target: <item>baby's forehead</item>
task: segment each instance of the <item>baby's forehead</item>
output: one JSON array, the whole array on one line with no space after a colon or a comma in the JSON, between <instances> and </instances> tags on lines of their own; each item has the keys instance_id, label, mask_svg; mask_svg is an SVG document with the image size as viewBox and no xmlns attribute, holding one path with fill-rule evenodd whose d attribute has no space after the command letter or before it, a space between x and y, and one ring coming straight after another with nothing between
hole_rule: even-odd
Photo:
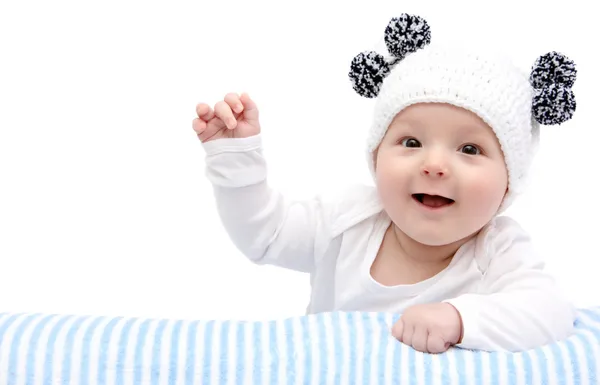
<instances>
[{"instance_id":1,"label":"baby's forehead","mask_svg":"<svg viewBox=\"0 0 600 385\"><path fill-rule=\"evenodd\" d=\"M493 134L491 127L480 117L472 111L459 106L446 103L421 103L408 106L397 114L390 125L389 129L399 129L403 128L422 131L440 131L440 133L473 134L488 133Z\"/></svg>"},{"instance_id":2,"label":"baby's forehead","mask_svg":"<svg viewBox=\"0 0 600 385\"><path fill-rule=\"evenodd\" d=\"M411 124L405 124L401 123L396 125L391 125L388 131L388 135L397 136L414 136L418 139L437 139L451 141L456 138L463 140L480 141L497 140L496 136L491 128L485 126L468 124L460 125L446 124L446 122L440 121L439 124L429 124L425 125Z\"/></svg>"}]
</instances>

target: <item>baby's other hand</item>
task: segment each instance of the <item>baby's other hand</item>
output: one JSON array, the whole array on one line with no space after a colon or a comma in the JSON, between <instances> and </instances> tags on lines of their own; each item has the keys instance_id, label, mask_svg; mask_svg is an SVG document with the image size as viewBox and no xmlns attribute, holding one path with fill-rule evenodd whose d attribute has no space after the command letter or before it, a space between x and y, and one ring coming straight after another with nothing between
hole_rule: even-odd
<instances>
[{"instance_id":1,"label":"baby's other hand","mask_svg":"<svg viewBox=\"0 0 600 385\"><path fill-rule=\"evenodd\" d=\"M193 128L201 141L205 142L221 138L243 138L253 136L260 133L259 113L256 105L245 92L241 96L235 93L230 93L225 96L224 100L220 101L215 104L214 110L207 104L201 103L196 106L196 112L199 117L193 120Z\"/></svg>"},{"instance_id":2,"label":"baby's other hand","mask_svg":"<svg viewBox=\"0 0 600 385\"><path fill-rule=\"evenodd\" d=\"M410 307L403 313L401 317L392 328L392 335L400 341L412 347L416 350L425 353L441 353L446 351L451 346L459 343L462 338L462 321L459 312L451 305L447 303L433 303L429 304L421 304Z\"/></svg>"}]
</instances>

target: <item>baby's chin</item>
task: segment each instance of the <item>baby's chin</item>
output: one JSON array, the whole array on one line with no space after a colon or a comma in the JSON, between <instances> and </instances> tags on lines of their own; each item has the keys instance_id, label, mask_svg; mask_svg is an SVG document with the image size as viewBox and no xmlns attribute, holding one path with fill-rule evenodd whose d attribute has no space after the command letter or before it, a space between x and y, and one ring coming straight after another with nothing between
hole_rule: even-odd
<instances>
[{"instance_id":1,"label":"baby's chin","mask_svg":"<svg viewBox=\"0 0 600 385\"><path fill-rule=\"evenodd\" d=\"M398 226L398 228L414 241L424 246L431 247L446 247L452 245L458 245L467 241L475 235L478 231L457 232L457 226L440 226L428 226L422 229L418 229L413 226L408 225L406 226Z\"/></svg>"},{"instance_id":2,"label":"baby's chin","mask_svg":"<svg viewBox=\"0 0 600 385\"><path fill-rule=\"evenodd\" d=\"M429 234L417 234L413 235L408 232L407 235L416 242L425 246L430 247L445 247L460 241L462 239L458 237L447 236L449 237L440 236L437 234L433 235Z\"/></svg>"}]
</instances>

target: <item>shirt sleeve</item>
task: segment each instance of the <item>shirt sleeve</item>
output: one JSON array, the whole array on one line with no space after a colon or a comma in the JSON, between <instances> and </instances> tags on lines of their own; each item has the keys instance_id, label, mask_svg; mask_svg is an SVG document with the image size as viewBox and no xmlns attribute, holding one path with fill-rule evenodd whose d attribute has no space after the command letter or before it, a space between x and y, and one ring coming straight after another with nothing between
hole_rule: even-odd
<instances>
[{"instance_id":1,"label":"shirt sleeve","mask_svg":"<svg viewBox=\"0 0 600 385\"><path fill-rule=\"evenodd\" d=\"M511 219L503 217L498 219L494 229L490 232L487 250L489 263L483 277L481 289L477 294L466 294L447 301L459 311L463 322L463 337L458 347L489 351L523 351L565 339L573 333L575 317L575 308L566 298L553 278L544 271L544 263L535 251L529 236Z\"/></svg>"},{"instance_id":2,"label":"shirt sleeve","mask_svg":"<svg viewBox=\"0 0 600 385\"><path fill-rule=\"evenodd\" d=\"M212 184L218 212L224 227L232 241L242 254L257 264L268 264L308 273L313 272L322 243L326 241L329 234L327 208L321 197L300 201L291 201L269 185L267 179L267 164L263 155L261 139L261 134L246 138L225 138L203 143L206 154L206 176Z\"/></svg>"}]
</instances>

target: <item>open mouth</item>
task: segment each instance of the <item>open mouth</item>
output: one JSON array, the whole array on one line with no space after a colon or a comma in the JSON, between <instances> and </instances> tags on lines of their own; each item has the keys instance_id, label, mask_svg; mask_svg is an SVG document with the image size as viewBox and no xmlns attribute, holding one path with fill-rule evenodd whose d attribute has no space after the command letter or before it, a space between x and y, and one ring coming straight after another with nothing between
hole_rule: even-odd
<instances>
[{"instance_id":1,"label":"open mouth","mask_svg":"<svg viewBox=\"0 0 600 385\"><path fill-rule=\"evenodd\" d=\"M423 205L432 208L439 208L446 207L452 205L455 201L449 198L443 196L437 195L432 195L421 193L412 194L413 199L414 199Z\"/></svg>"}]
</instances>

